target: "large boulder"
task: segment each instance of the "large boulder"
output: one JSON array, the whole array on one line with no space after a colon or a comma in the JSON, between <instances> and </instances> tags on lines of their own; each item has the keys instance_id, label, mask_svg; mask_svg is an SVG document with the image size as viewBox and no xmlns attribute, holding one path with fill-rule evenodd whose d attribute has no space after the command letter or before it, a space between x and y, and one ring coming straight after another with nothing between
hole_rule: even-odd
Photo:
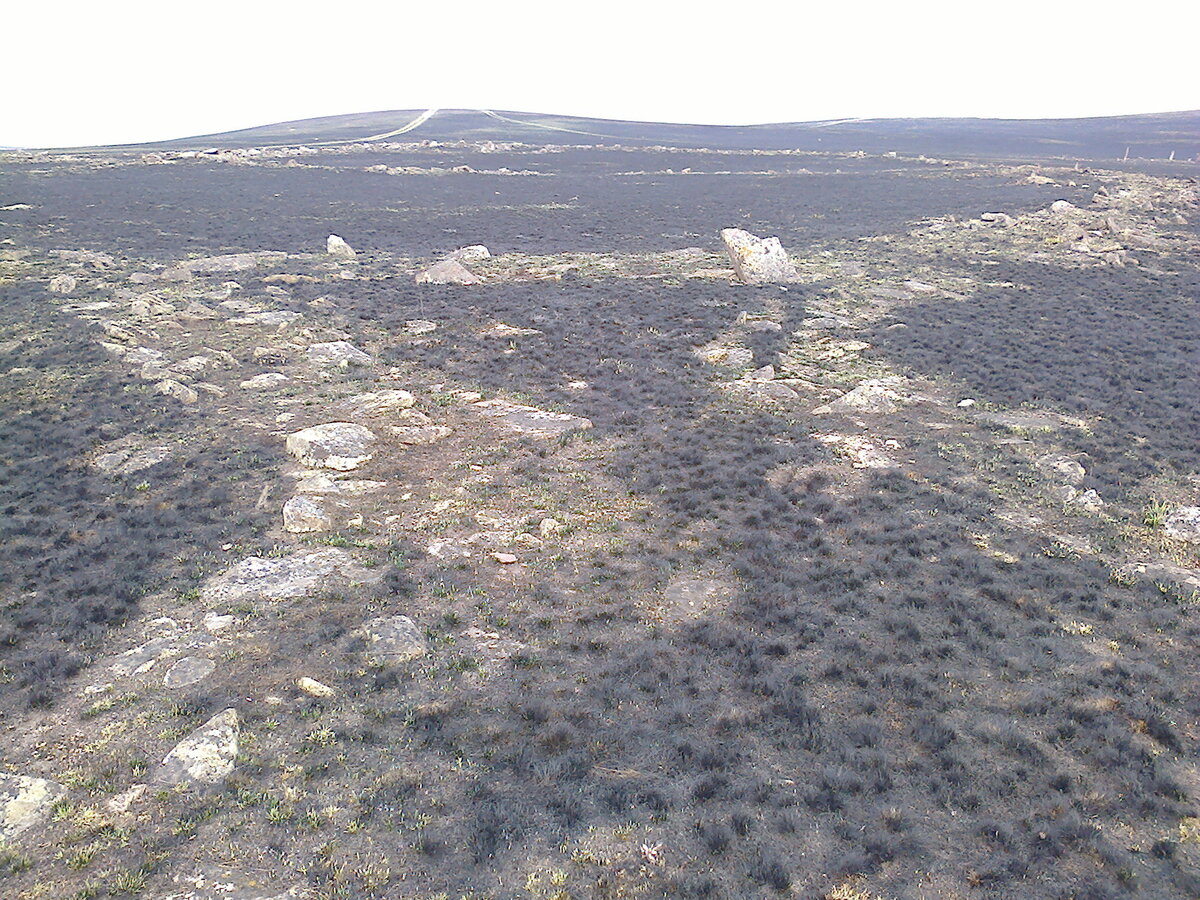
<instances>
[{"instance_id":1,"label":"large boulder","mask_svg":"<svg viewBox=\"0 0 1200 900\"><path fill-rule=\"evenodd\" d=\"M236 709L230 708L216 715L182 741L167 755L154 773L153 782L162 785L210 785L222 783L233 770L237 755L240 724Z\"/></svg>"},{"instance_id":2,"label":"large boulder","mask_svg":"<svg viewBox=\"0 0 1200 900\"><path fill-rule=\"evenodd\" d=\"M446 259L425 270L417 275L415 279L416 283L468 285L474 285L482 283L482 279L472 273L456 259Z\"/></svg>"},{"instance_id":3,"label":"large boulder","mask_svg":"<svg viewBox=\"0 0 1200 900\"><path fill-rule=\"evenodd\" d=\"M42 821L49 815L52 805L67 794L64 787L52 781L34 777L0 773L0 843L6 842Z\"/></svg>"},{"instance_id":4,"label":"large boulder","mask_svg":"<svg viewBox=\"0 0 1200 900\"><path fill-rule=\"evenodd\" d=\"M356 253L344 239L337 235L330 234L327 239L326 251L328 255L341 259L352 260L356 258Z\"/></svg>"},{"instance_id":5,"label":"large boulder","mask_svg":"<svg viewBox=\"0 0 1200 900\"><path fill-rule=\"evenodd\" d=\"M201 589L201 602L205 604L279 601L315 595L320 592L345 590L355 584L374 583L382 577L382 571L361 566L344 550L335 547L298 552L283 558L248 557L225 572L210 578Z\"/></svg>"},{"instance_id":6,"label":"large boulder","mask_svg":"<svg viewBox=\"0 0 1200 900\"><path fill-rule=\"evenodd\" d=\"M376 439L373 432L361 425L345 422L333 422L310 427L289 435L286 442L286 451L305 466L346 471L354 469L371 458L370 447Z\"/></svg>"},{"instance_id":7,"label":"large boulder","mask_svg":"<svg viewBox=\"0 0 1200 900\"><path fill-rule=\"evenodd\" d=\"M728 228L721 231L721 236L738 279L747 284L777 283L795 281L797 274L778 238L774 237L763 239L740 229Z\"/></svg>"}]
</instances>

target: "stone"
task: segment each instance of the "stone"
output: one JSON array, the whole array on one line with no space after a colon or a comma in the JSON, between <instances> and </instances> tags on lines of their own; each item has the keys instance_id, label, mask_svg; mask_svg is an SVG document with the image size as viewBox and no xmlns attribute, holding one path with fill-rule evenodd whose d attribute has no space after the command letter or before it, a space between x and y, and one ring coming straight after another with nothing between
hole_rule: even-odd
<instances>
[{"instance_id":1,"label":"stone","mask_svg":"<svg viewBox=\"0 0 1200 900\"><path fill-rule=\"evenodd\" d=\"M743 369L749 367L753 362L753 352L749 349L737 347L722 347L718 346L701 348L696 351L697 355L707 362L716 365L722 365L737 369Z\"/></svg>"},{"instance_id":2,"label":"stone","mask_svg":"<svg viewBox=\"0 0 1200 900\"><path fill-rule=\"evenodd\" d=\"M356 253L344 239L337 235L330 234L327 239L326 248L326 254L339 259L352 260L356 259Z\"/></svg>"},{"instance_id":3,"label":"stone","mask_svg":"<svg viewBox=\"0 0 1200 900\"><path fill-rule=\"evenodd\" d=\"M980 217L981 221L988 223L998 224L1004 226L1010 226L1015 224L1015 219L1011 216L1007 214L998 212L985 212Z\"/></svg>"},{"instance_id":4,"label":"stone","mask_svg":"<svg viewBox=\"0 0 1200 900\"><path fill-rule=\"evenodd\" d=\"M1183 506L1176 509L1166 516L1163 522L1163 526L1167 533L1175 538L1193 543L1200 543L1200 506Z\"/></svg>"},{"instance_id":5,"label":"stone","mask_svg":"<svg viewBox=\"0 0 1200 900\"><path fill-rule=\"evenodd\" d=\"M1078 208L1068 201L1060 199L1050 204L1049 211L1053 214L1059 215L1064 214L1069 214L1078 211Z\"/></svg>"},{"instance_id":6,"label":"stone","mask_svg":"<svg viewBox=\"0 0 1200 900\"><path fill-rule=\"evenodd\" d=\"M339 405L354 414L364 416L375 416L412 408L415 403L415 397L410 391L395 389L371 392L355 396L343 401Z\"/></svg>"},{"instance_id":7,"label":"stone","mask_svg":"<svg viewBox=\"0 0 1200 900\"><path fill-rule=\"evenodd\" d=\"M382 576L381 568L369 569L358 564L350 554L339 548L327 548L316 550L303 550L281 558L248 557L225 572L210 578L201 588L201 602L207 605L264 601L278 601L316 595L323 591L347 589L355 585L377 582Z\"/></svg>"},{"instance_id":8,"label":"stone","mask_svg":"<svg viewBox=\"0 0 1200 900\"><path fill-rule=\"evenodd\" d=\"M368 643L368 661L374 665L384 665L404 663L423 657L429 652L426 638L410 617L400 616L374 618L366 624L366 635Z\"/></svg>"},{"instance_id":9,"label":"stone","mask_svg":"<svg viewBox=\"0 0 1200 900\"><path fill-rule=\"evenodd\" d=\"M83 250L52 250L51 255L82 266L90 266L101 271L109 269L116 265L115 259L110 255L102 252Z\"/></svg>"},{"instance_id":10,"label":"stone","mask_svg":"<svg viewBox=\"0 0 1200 900\"><path fill-rule=\"evenodd\" d=\"M56 294L69 294L75 291L77 284L77 280L73 276L66 274L60 274L51 279L48 286L49 291Z\"/></svg>"},{"instance_id":11,"label":"stone","mask_svg":"<svg viewBox=\"0 0 1200 900\"><path fill-rule=\"evenodd\" d=\"M404 334L411 336L418 336L430 333L437 329L438 325L434 322L426 320L409 320L404 323Z\"/></svg>"},{"instance_id":12,"label":"stone","mask_svg":"<svg viewBox=\"0 0 1200 900\"><path fill-rule=\"evenodd\" d=\"M185 404L192 404L198 402L199 396L194 389L174 379L165 379L155 384L155 390L159 394L174 398Z\"/></svg>"},{"instance_id":13,"label":"stone","mask_svg":"<svg viewBox=\"0 0 1200 900\"><path fill-rule=\"evenodd\" d=\"M905 379L899 376L890 376L882 378L865 380L853 389L827 405L812 410L816 415L831 412L881 414L890 414L896 412L902 406L913 402L913 398L901 392L897 389L906 383Z\"/></svg>"},{"instance_id":14,"label":"stone","mask_svg":"<svg viewBox=\"0 0 1200 900\"><path fill-rule=\"evenodd\" d=\"M111 671L120 678L149 671L159 660L176 653L177 641L171 637L158 637L122 653L110 667Z\"/></svg>"},{"instance_id":15,"label":"stone","mask_svg":"<svg viewBox=\"0 0 1200 900\"><path fill-rule=\"evenodd\" d=\"M738 279L747 284L780 283L796 280L797 274L778 238L774 237L763 239L739 229L728 228L721 231L721 236Z\"/></svg>"},{"instance_id":16,"label":"stone","mask_svg":"<svg viewBox=\"0 0 1200 900\"><path fill-rule=\"evenodd\" d=\"M295 884L290 887L280 883L274 877L257 873L251 874L239 871L226 865L208 865L191 875L177 874L171 879L180 889L169 893L157 892L154 896L163 900L302 900L312 896L306 885Z\"/></svg>"},{"instance_id":17,"label":"stone","mask_svg":"<svg viewBox=\"0 0 1200 900\"><path fill-rule=\"evenodd\" d=\"M773 365L767 365L758 369L748 372L743 376L746 380L751 381L765 382L774 380L776 376L776 371Z\"/></svg>"},{"instance_id":18,"label":"stone","mask_svg":"<svg viewBox=\"0 0 1200 900\"><path fill-rule=\"evenodd\" d=\"M336 692L333 688L307 676L302 676L297 681L297 687L303 692L311 696L321 698L327 698L335 696Z\"/></svg>"},{"instance_id":19,"label":"stone","mask_svg":"<svg viewBox=\"0 0 1200 900\"><path fill-rule=\"evenodd\" d=\"M307 350L307 357L309 361L322 366L338 366L344 368L351 366L369 366L373 361L371 357L348 342L343 340L329 342L317 343L310 346Z\"/></svg>"},{"instance_id":20,"label":"stone","mask_svg":"<svg viewBox=\"0 0 1200 900\"><path fill-rule=\"evenodd\" d=\"M327 531L333 527L333 519L320 501L306 496L299 496L288 499L283 508L283 517L284 527L287 532L297 534Z\"/></svg>"},{"instance_id":21,"label":"stone","mask_svg":"<svg viewBox=\"0 0 1200 900\"><path fill-rule=\"evenodd\" d=\"M257 311L230 319L229 324L236 326L256 326L272 328L279 328L290 324L301 318L301 313L287 310L270 310L266 311Z\"/></svg>"},{"instance_id":22,"label":"stone","mask_svg":"<svg viewBox=\"0 0 1200 900\"><path fill-rule=\"evenodd\" d=\"M471 245L457 249L444 258L448 260L473 261L491 258L491 253L487 247L483 245Z\"/></svg>"},{"instance_id":23,"label":"stone","mask_svg":"<svg viewBox=\"0 0 1200 900\"><path fill-rule=\"evenodd\" d=\"M161 445L142 449L125 448L101 454L94 459L93 465L96 469L114 476L123 476L148 469L172 457L172 448Z\"/></svg>"},{"instance_id":24,"label":"stone","mask_svg":"<svg viewBox=\"0 0 1200 900\"><path fill-rule=\"evenodd\" d=\"M1086 472L1083 466L1070 457L1059 454L1047 454L1036 460L1035 467L1044 475L1061 483L1077 487L1084 480Z\"/></svg>"},{"instance_id":25,"label":"stone","mask_svg":"<svg viewBox=\"0 0 1200 900\"><path fill-rule=\"evenodd\" d=\"M236 709L229 708L213 717L181 742L166 756L153 775L152 782L161 785L214 785L223 782L233 770L238 751L240 723Z\"/></svg>"},{"instance_id":26,"label":"stone","mask_svg":"<svg viewBox=\"0 0 1200 900\"><path fill-rule=\"evenodd\" d=\"M344 471L352 470L373 457L369 449L376 439L373 432L361 425L344 422L333 422L310 427L289 435L286 442L286 448L289 454L306 466Z\"/></svg>"},{"instance_id":27,"label":"stone","mask_svg":"<svg viewBox=\"0 0 1200 900\"><path fill-rule=\"evenodd\" d=\"M54 804L66 795L66 789L56 782L36 777L0 773L0 845L45 820L49 815Z\"/></svg>"},{"instance_id":28,"label":"stone","mask_svg":"<svg viewBox=\"0 0 1200 900\"><path fill-rule=\"evenodd\" d=\"M543 539L547 539L558 533L562 530L562 523L551 517L546 517L541 520L539 524L539 534Z\"/></svg>"},{"instance_id":29,"label":"stone","mask_svg":"<svg viewBox=\"0 0 1200 900\"><path fill-rule=\"evenodd\" d=\"M495 561L503 565L510 565L518 562L518 557L513 554L505 552L493 552L491 555Z\"/></svg>"},{"instance_id":30,"label":"stone","mask_svg":"<svg viewBox=\"0 0 1200 900\"><path fill-rule=\"evenodd\" d=\"M432 444L447 437L452 433L452 429L447 426L437 425L419 425L417 426L394 426L390 428L402 444L415 446Z\"/></svg>"},{"instance_id":31,"label":"stone","mask_svg":"<svg viewBox=\"0 0 1200 900\"><path fill-rule=\"evenodd\" d=\"M196 684L209 676L215 669L215 664L211 659L204 657L189 657L182 657L168 670L163 680L164 686L170 689L176 689Z\"/></svg>"},{"instance_id":32,"label":"stone","mask_svg":"<svg viewBox=\"0 0 1200 900\"><path fill-rule=\"evenodd\" d=\"M367 480L343 480L332 477L322 472L305 473L296 484L297 493L322 494L341 494L354 496L364 494L375 493L386 486L387 482Z\"/></svg>"},{"instance_id":33,"label":"stone","mask_svg":"<svg viewBox=\"0 0 1200 900\"><path fill-rule=\"evenodd\" d=\"M244 253L242 254L230 254L185 261L161 273L161 277L168 280L185 280L197 275L225 274L252 270L259 264L256 254Z\"/></svg>"},{"instance_id":34,"label":"stone","mask_svg":"<svg viewBox=\"0 0 1200 900\"><path fill-rule=\"evenodd\" d=\"M1067 501L1068 506L1091 513L1098 513L1103 509L1104 503L1102 499L1094 489L1090 489L1081 493L1077 493L1074 497Z\"/></svg>"},{"instance_id":35,"label":"stone","mask_svg":"<svg viewBox=\"0 0 1200 900\"><path fill-rule=\"evenodd\" d=\"M244 389L255 390L265 390L279 387L290 379L282 373L272 372L257 375L245 380L240 383L240 387Z\"/></svg>"},{"instance_id":36,"label":"stone","mask_svg":"<svg viewBox=\"0 0 1200 900\"><path fill-rule=\"evenodd\" d=\"M512 430L539 437L554 437L571 431L591 429L593 424L589 419L568 414L550 412L497 399L473 404L475 409Z\"/></svg>"},{"instance_id":37,"label":"stone","mask_svg":"<svg viewBox=\"0 0 1200 900\"><path fill-rule=\"evenodd\" d=\"M466 269L457 259L446 259L423 271L416 276L415 281L419 284L435 284L474 285L481 284L483 280Z\"/></svg>"}]
</instances>

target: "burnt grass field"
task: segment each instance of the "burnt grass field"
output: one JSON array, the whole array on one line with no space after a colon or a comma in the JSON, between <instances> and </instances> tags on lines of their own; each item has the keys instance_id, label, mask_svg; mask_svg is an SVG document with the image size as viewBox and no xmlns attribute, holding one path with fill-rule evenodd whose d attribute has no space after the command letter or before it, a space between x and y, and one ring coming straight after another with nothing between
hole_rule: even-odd
<instances>
[{"instance_id":1,"label":"burnt grass field","mask_svg":"<svg viewBox=\"0 0 1200 900\"><path fill-rule=\"evenodd\" d=\"M0 601L0 771L61 780L69 792L43 824L0 847L0 894L6 897L219 896L183 886L195 872L234 872L249 897L441 898L796 897L814 900L1193 898L1200 895L1200 626L1187 591L1122 573L1124 564L1162 558L1195 569L1196 547L1168 542L1143 516L1150 501L1184 503L1200 489L1200 269L1195 255L1141 251L1141 265L1078 265L1081 253L980 251L913 229L932 218L967 223L990 211L1032 217L1057 198L1087 208L1099 183L1117 184L1135 165L1035 185L1001 166L962 168L909 158L820 154L788 158L583 148L551 155L445 147L334 155L319 167L60 162L52 155L4 160L1 201L33 208L0 213L10 268L0 279ZM251 347L307 344L340 336L372 353L374 368L297 381L292 409L340 422L331 397L402 386L456 428L453 439L370 464L417 495L378 514L419 503L436 479L474 464L494 475L463 516L538 492L574 515L560 550L519 551L518 577L483 554L451 559L425 551L439 531L371 526L306 537L280 531L285 434L271 399L235 390L259 370ZM197 255L285 250L270 270L311 276L268 294L262 271L200 277L163 295L211 295L232 278L244 297L303 314L309 328L233 334L221 320L146 327L160 345L228 351L227 395L181 405L99 346L98 322L45 289L59 270L80 278L71 303L106 302L128 286L127 277ZM246 555L280 555L293 546L342 546L384 577L251 613L255 639L229 646L213 676L180 692L164 691L161 667L93 702L114 656L144 641L156 616L194 614L204 580ZM736 285L727 277L635 277L577 269L468 286L413 284L414 262L475 242L498 254L657 254L692 246L720 254L720 227L779 236L795 260L862 262L867 281L808 276L785 287ZM841 335L867 343L856 366L901 375L941 397L882 417L813 412L827 397L798 385L794 402L764 402L724 388L740 374L700 360L695 348L726 340L740 313L774 325L741 334L757 365L788 371L813 322L843 300ZM242 717L242 744L231 776L206 790L151 790L120 816L105 804L141 781L178 738L230 706ZM447 400L452 387L591 419L593 428L551 439L488 437ZM390 669L362 665L361 621L384 612L411 615L430 641L429 656ZM1072 455L1106 506L1092 518L1042 501L1028 459L1048 448ZM169 463L116 478L88 464L96 449L129 433L176 448ZM896 467L856 469L817 436L834 428L904 445ZM862 284L930 278L932 269L974 283L969 292L920 293L864 313ZM1088 428L1009 430L974 413L1018 410L1087 421ZM332 232L359 251L357 279L335 278L319 252ZM367 173L379 164L543 171L545 176ZM717 584L721 603L674 610L672 586L691 577ZM64 268L52 249L103 251L119 262L103 272ZM1194 248L1195 227L1151 208L1168 239ZM302 674L337 688L325 699L294 690ZM1007 514L1023 503L1048 523L1019 528ZM486 660L480 632L518 649ZM1160 179L1195 185L1195 165L1181 164ZM825 386L852 387L858 370L831 370ZM494 322L533 332L499 339L485 331ZM413 319L439 324L427 338L406 336ZM1064 528L1089 539L1092 553L1059 539Z\"/></svg>"}]
</instances>

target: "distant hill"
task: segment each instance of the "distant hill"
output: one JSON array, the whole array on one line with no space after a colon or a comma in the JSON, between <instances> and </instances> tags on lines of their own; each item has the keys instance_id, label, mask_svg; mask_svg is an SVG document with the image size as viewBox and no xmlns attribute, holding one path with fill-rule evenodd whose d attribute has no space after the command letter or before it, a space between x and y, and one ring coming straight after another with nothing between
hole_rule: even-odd
<instances>
[{"instance_id":1,"label":"distant hill","mask_svg":"<svg viewBox=\"0 0 1200 900\"><path fill-rule=\"evenodd\" d=\"M361 113L279 123L219 134L198 136L149 145L164 148L198 148L354 141L358 140L515 141L534 143L640 144L723 149L787 149L915 153L1017 158L1113 159L1128 155L1141 158L1189 160L1200 154L1200 111L1191 111L1101 118L1024 120L961 118L859 119L741 126L684 125L610 120L503 111L450 109L433 111L401 110Z\"/></svg>"}]
</instances>

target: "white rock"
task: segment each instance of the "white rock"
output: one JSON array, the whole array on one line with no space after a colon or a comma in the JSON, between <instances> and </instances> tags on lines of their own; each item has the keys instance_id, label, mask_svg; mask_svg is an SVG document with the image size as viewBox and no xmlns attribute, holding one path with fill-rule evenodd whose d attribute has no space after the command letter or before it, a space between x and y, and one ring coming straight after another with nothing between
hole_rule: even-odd
<instances>
[{"instance_id":1,"label":"white rock","mask_svg":"<svg viewBox=\"0 0 1200 900\"><path fill-rule=\"evenodd\" d=\"M473 285L481 284L483 280L466 269L457 259L446 259L423 271L416 276L415 281L419 284L440 284Z\"/></svg>"},{"instance_id":2,"label":"white rock","mask_svg":"<svg viewBox=\"0 0 1200 900\"><path fill-rule=\"evenodd\" d=\"M72 276L67 274L61 274L53 277L50 281L48 288L52 293L61 294L70 294L76 289L77 283L76 279Z\"/></svg>"},{"instance_id":3,"label":"white rock","mask_svg":"<svg viewBox=\"0 0 1200 900\"><path fill-rule=\"evenodd\" d=\"M812 411L817 414L832 412L854 412L874 414L889 414L895 412L902 406L913 402L913 398L898 389L907 383L905 379L899 376L890 376L882 378L865 380L843 396L826 405Z\"/></svg>"},{"instance_id":4,"label":"white rock","mask_svg":"<svg viewBox=\"0 0 1200 900\"><path fill-rule=\"evenodd\" d=\"M486 259L491 257L489 249L483 245L470 245L458 249L447 255L446 259L465 261L469 261Z\"/></svg>"},{"instance_id":5,"label":"white rock","mask_svg":"<svg viewBox=\"0 0 1200 900\"><path fill-rule=\"evenodd\" d=\"M358 415L371 416L384 414L413 407L415 403L415 397L411 392L399 389L393 389L366 393L350 398L341 402L340 406Z\"/></svg>"},{"instance_id":6,"label":"white rock","mask_svg":"<svg viewBox=\"0 0 1200 900\"><path fill-rule=\"evenodd\" d=\"M210 578L201 588L201 601L206 604L285 600L314 595L323 590L345 590L353 585L378 582L383 574L381 568L369 569L356 563L351 555L339 548L299 551L287 557L277 558L248 557L225 572Z\"/></svg>"},{"instance_id":7,"label":"white rock","mask_svg":"<svg viewBox=\"0 0 1200 900\"><path fill-rule=\"evenodd\" d=\"M356 258L356 253L344 239L337 235L330 234L327 239L326 250L327 254L341 259L352 260Z\"/></svg>"},{"instance_id":8,"label":"white rock","mask_svg":"<svg viewBox=\"0 0 1200 900\"><path fill-rule=\"evenodd\" d=\"M0 842L7 841L44 820L49 814L54 803L65 796L66 788L52 781L34 777L0 773Z\"/></svg>"},{"instance_id":9,"label":"white rock","mask_svg":"<svg viewBox=\"0 0 1200 900\"><path fill-rule=\"evenodd\" d=\"M740 229L728 228L721 231L721 236L738 279L747 284L775 283L795 281L797 274L778 238L774 237L763 239Z\"/></svg>"},{"instance_id":10,"label":"white rock","mask_svg":"<svg viewBox=\"0 0 1200 900\"><path fill-rule=\"evenodd\" d=\"M302 676L297 681L297 686L301 691L314 697L323 698L333 697L337 693L333 688L307 676Z\"/></svg>"},{"instance_id":11,"label":"white rock","mask_svg":"<svg viewBox=\"0 0 1200 900\"><path fill-rule=\"evenodd\" d=\"M216 784L222 782L233 770L238 750L240 723L236 709L230 708L218 714L178 744L164 759L154 774L153 781L159 784Z\"/></svg>"},{"instance_id":12,"label":"white rock","mask_svg":"<svg viewBox=\"0 0 1200 900\"><path fill-rule=\"evenodd\" d=\"M198 401L199 396L196 390L173 379L166 379L157 383L155 387L157 393L174 398L185 404L192 404Z\"/></svg>"},{"instance_id":13,"label":"white rock","mask_svg":"<svg viewBox=\"0 0 1200 900\"><path fill-rule=\"evenodd\" d=\"M1200 543L1200 506L1183 506L1176 509L1165 518L1163 524L1168 534L1175 538L1194 543Z\"/></svg>"},{"instance_id":14,"label":"white rock","mask_svg":"<svg viewBox=\"0 0 1200 900\"><path fill-rule=\"evenodd\" d=\"M334 341L314 344L307 349L307 356L309 361L319 365L347 367L352 366L369 366L372 362L372 357L355 347L347 341Z\"/></svg>"},{"instance_id":15,"label":"white rock","mask_svg":"<svg viewBox=\"0 0 1200 900\"><path fill-rule=\"evenodd\" d=\"M257 375L245 380L240 383L240 388L252 390L262 390L275 388L280 386L289 380L287 376L281 373L275 372L270 372Z\"/></svg>"},{"instance_id":16,"label":"white rock","mask_svg":"<svg viewBox=\"0 0 1200 900\"><path fill-rule=\"evenodd\" d=\"M352 470L373 457L369 450L376 438L370 430L358 424L343 422L334 422L311 427L292 434L287 438L286 449L291 455L304 465L316 468L326 468L341 471Z\"/></svg>"},{"instance_id":17,"label":"white rock","mask_svg":"<svg viewBox=\"0 0 1200 900\"><path fill-rule=\"evenodd\" d=\"M1044 475L1061 483L1074 486L1081 484L1087 473L1082 465L1070 457L1059 454L1048 454L1039 458L1035 463L1035 467Z\"/></svg>"},{"instance_id":18,"label":"white rock","mask_svg":"<svg viewBox=\"0 0 1200 900\"><path fill-rule=\"evenodd\" d=\"M326 531L333 527L333 520L321 502L310 497L300 496L288 499L283 508L284 529L290 533L312 533Z\"/></svg>"}]
</instances>

